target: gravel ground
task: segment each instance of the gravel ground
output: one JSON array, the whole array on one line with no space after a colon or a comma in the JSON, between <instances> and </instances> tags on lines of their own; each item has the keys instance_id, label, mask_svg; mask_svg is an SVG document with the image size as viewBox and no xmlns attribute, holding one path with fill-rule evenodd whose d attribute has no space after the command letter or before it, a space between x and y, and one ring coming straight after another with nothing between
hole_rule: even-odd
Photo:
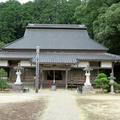
<instances>
[{"instance_id":1,"label":"gravel ground","mask_svg":"<svg viewBox=\"0 0 120 120\"><path fill-rule=\"evenodd\" d=\"M13 93L5 94L7 93L3 93L1 94L0 95L0 120L36 120L37 116L41 117L41 115L43 112L45 108L47 103L47 99L46 96L39 94L32 93L28 94L18 93Z\"/></svg>"},{"instance_id":2,"label":"gravel ground","mask_svg":"<svg viewBox=\"0 0 120 120\"><path fill-rule=\"evenodd\" d=\"M48 90L44 89L46 90L40 90L38 94L32 93L5 93L0 93L0 120L120 120L120 95L93 95L83 95L78 93L74 90L62 90L52 91Z\"/></svg>"},{"instance_id":3,"label":"gravel ground","mask_svg":"<svg viewBox=\"0 0 120 120\"><path fill-rule=\"evenodd\" d=\"M44 107L45 107L43 102L42 101L42 100L39 101L33 101L29 102L17 103L13 104L15 103L1 105L0 108L0 120L35 120L37 115L38 115L39 112L39 116L41 116ZM41 114L40 113L41 111Z\"/></svg>"},{"instance_id":4,"label":"gravel ground","mask_svg":"<svg viewBox=\"0 0 120 120\"><path fill-rule=\"evenodd\" d=\"M110 95L106 94L108 95L90 95L92 96L88 95L80 95L77 100L79 108L82 110L82 115L85 116L85 119L82 120L120 120L120 95Z\"/></svg>"},{"instance_id":5,"label":"gravel ground","mask_svg":"<svg viewBox=\"0 0 120 120\"><path fill-rule=\"evenodd\" d=\"M34 100L39 100L39 98L42 98L43 96L43 98L47 96L46 94L42 93L38 94L31 92L29 93L0 93L0 103L12 103L25 102L23 101L28 102Z\"/></svg>"}]
</instances>

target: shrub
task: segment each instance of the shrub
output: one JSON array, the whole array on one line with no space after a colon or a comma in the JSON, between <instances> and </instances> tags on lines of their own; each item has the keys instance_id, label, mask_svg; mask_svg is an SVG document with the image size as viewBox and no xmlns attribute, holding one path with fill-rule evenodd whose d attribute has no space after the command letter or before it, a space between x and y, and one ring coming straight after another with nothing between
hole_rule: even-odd
<instances>
[{"instance_id":1,"label":"shrub","mask_svg":"<svg viewBox=\"0 0 120 120\"><path fill-rule=\"evenodd\" d=\"M98 75L95 80L94 82L96 86L96 88L100 88L102 91L110 89L109 88L109 81L106 75L107 74L101 73L99 74Z\"/></svg>"},{"instance_id":2,"label":"shrub","mask_svg":"<svg viewBox=\"0 0 120 120\"><path fill-rule=\"evenodd\" d=\"M7 83L7 78L6 80L7 76L7 72L3 69L1 67L0 72L0 90L3 90L9 87Z\"/></svg>"},{"instance_id":3,"label":"shrub","mask_svg":"<svg viewBox=\"0 0 120 120\"><path fill-rule=\"evenodd\" d=\"M2 67L0 70L0 80L3 80L6 76L7 78L7 73Z\"/></svg>"},{"instance_id":4,"label":"shrub","mask_svg":"<svg viewBox=\"0 0 120 120\"><path fill-rule=\"evenodd\" d=\"M120 83L119 85L116 81L114 84L114 88L115 92L120 93Z\"/></svg>"},{"instance_id":5,"label":"shrub","mask_svg":"<svg viewBox=\"0 0 120 120\"><path fill-rule=\"evenodd\" d=\"M0 90L4 90L9 87L6 80L0 80Z\"/></svg>"}]
</instances>

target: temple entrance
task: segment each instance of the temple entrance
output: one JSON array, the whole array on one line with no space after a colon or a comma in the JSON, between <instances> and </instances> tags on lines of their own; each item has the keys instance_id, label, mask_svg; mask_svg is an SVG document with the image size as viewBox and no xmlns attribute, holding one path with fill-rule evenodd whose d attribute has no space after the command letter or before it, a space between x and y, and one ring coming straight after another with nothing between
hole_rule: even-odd
<instances>
[{"instance_id":1,"label":"temple entrance","mask_svg":"<svg viewBox=\"0 0 120 120\"><path fill-rule=\"evenodd\" d=\"M57 87L62 87L63 86L64 88L65 84L65 78L64 80L65 75L65 72L64 71L56 70L47 70L46 73L46 78L48 85L48 87L52 87L51 86L54 80L55 82Z\"/></svg>"},{"instance_id":2,"label":"temple entrance","mask_svg":"<svg viewBox=\"0 0 120 120\"><path fill-rule=\"evenodd\" d=\"M63 79L62 76L62 71L57 71L49 70L51 71L47 71L47 80L54 80L52 79L58 80L62 80Z\"/></svg>"}]
</instances>

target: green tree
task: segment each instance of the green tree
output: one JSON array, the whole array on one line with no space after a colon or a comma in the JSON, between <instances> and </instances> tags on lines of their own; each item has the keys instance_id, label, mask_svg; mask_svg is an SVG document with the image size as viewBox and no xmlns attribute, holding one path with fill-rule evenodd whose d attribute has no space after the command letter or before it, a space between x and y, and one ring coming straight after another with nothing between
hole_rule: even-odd
<instances>
[{"instance_id":1,"label":"green tree","mask_svg":"<svg viewBox=\"0 0 120 120\"><path fill-rule=\"evenodd\" d=\"M0 72L0 90L4 90L4 89L8 88L7 80L5 79L7 76L7 72L3 69L1 67Z\"/></svg>"},{"instance_id":2,"label":"green tree","mask_svg":"<svg viewBox=\"0 0 120 120\"><path fill-rule=\"evenodd\" d=\"M103 0L83 0L81 3L81 5L77 7L74 15L76 20L76 22L81 24L81 23L86 25L88 27L88 31L89 31L91 37L93 38L94 37L93 32L93 22L97 17L99 14L99 10L104 4Z\"/></svg>"},{"instance_id":3,"label":"green tree","mask_svg":"<svg viewBox=\"0 0 120 120\"><path fill-rule=\"evenodd\" d=\"M106 75L107 74L101 73L99 74L98 75L95 80L94 82L97 88L103 89L101 90L103 91L107 89L108 91L109 85L109 81Z\"/></svg>"},{"instance_id":4,"label":"green tree","mask_svg":"<svg viewBox=\"0 0 120 120\"><path fill-rule=\"evenodd\" d=\"M0 8L0 41L5 42L3 43L7 43L19 38L20 36L21 38L21 34L23 34L21 30L20 32L20 29L18 28L20 28L22 23L21 18L22 17L21 14L21 7L20 3L14 0L11 0L9 1L5 3L4 2L4 7Z\"/></svg>"},{"instance_id":5,"label":"green tree","mask_svg":"<svg viewBox=\"0 0 120 120\"><path fill-rule=\"evenodd\" d=\"M119 42L120 34L120 15L120 1L118 0L83 0L80 6L76 8L75 15L76 22L81 24L85 24L88 28L88 29L90 36L110 49L110 51L109 52L117 54L120 54L120 40Z\"/></svg>"},{"instance_id":6,"label":"green tree","mask_svg":"<svg viewBox=\"0 0 120 120\"><path fill-rule=\"evenodd\" d=\"M103 44L109 48L111 53L113 53L120 54L120 3L116 3L118 4L113 4L112 6L107 9L107 10L104 14L100 14L98 17L98 19L93 22L93 30L95 38L97 41Z\"/></svg>"},{"instance_id":7,"label":"green tree","mask_svg":"<svg viewBox=\"0 0 120 120\"><path fill-rule=\"evenodd\" d=\"M0 42L0 49L5 45L4 42Z\"/></svg>"},{"instance_id":8,"label":"green tree","mask_svg":"<svg viewBox=\"0 0 120 120\"><path fill-rule=\"evenodd\" d=\"M34 5L34 12L35 10L34 15L35 21L38 23L63 23L65 24L74 23L74 14L76 7L80 5L81 1L80 3L80 0L35 0Z\"/></svg>"}]
</instances>

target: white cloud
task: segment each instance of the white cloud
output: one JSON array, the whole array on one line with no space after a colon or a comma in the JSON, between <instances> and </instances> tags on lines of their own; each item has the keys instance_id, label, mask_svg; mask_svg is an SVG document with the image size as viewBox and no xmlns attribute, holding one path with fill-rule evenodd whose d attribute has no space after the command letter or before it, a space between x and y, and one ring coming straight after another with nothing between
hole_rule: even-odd
<instances>
[{"instance_id":1,"label":"white cloud","mask_svg":"<svg viewBox=\"0 0 120 120\"><path fill-rule=\"evenodd\" d=\"M32 0L16 0L19 1L21 3L25 3L29 1L34 1ZM9 0L7 0L0 0L0 2L5 2Z\"/></svg>"}]
</instances>

